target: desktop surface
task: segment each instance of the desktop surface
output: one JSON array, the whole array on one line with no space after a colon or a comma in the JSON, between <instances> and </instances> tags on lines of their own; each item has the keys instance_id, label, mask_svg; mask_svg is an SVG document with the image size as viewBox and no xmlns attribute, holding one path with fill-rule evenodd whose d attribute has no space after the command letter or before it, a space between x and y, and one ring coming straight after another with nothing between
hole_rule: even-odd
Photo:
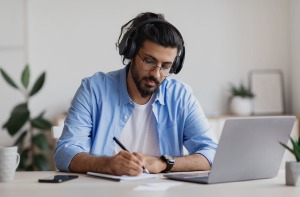
<instances>
[{"instance_id":1,"label":"desktop surface","mask_svg":"<svg viewBox=\"0 0 300 197\"><path fill-rule=\"evenodd\" d=\"M160 177L156 179L148 179L129 182L119 182L92 177L84 174L77 174L80 178L61 183L39 183L38 179L59 174L69 174L65 173L51 171L43 172L17 172L14 181L9 183L0 183L0 197L13 197L17 196L28 197L41 196L45 197L68 196L76 197L81 196L91 197L98 196L104 197L102 196L118 197L122 196L153 197L168 196L173 197L189 195L204 196L247 196L273 196L271 197L281 196L298 197L300 193L300 187L285 186L285 181L284 170L281 170L277 177L270 179L257 180L249 181L226 183L209 185L205 185L193 183L174 181L163 178L163 174L157 175ZM155 185L161 185L176 184L177 185L164 191L161 190L155 191ZM142 189L137 191L137 188Z\"/></svg>"}]
</instances>

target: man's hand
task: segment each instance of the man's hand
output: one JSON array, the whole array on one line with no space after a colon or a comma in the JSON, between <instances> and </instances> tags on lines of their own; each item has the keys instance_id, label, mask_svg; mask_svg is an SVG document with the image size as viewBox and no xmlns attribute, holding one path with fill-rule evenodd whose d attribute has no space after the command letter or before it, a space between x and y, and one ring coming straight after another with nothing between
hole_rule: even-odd
<instances>
[{"instance_id":1,"label":"man's hand","mask_svg":"<svg viewBox=\"0 0 300 197\"><path fill-rule=\"evenodd\" d=\"M166 169L166 163L159 157L150 156L139 153L130 153L126 151L121 151L116 155L111 157L105 156L97 156L91 155L87 153L78 153L72 160L69 166L69 171L74 172L85 173L90 171L95 172L106 173L116 175L121 175L136 176L143 172L143 166L148 169L150 173L159 173ZM187 171L206 170L210 170L210 164L204 156L200 154L193 154L175 158L175 164L171 171Z\"/></svg>"},{"instance_id":2,"label":"man's hand","mask_svg":"<svg viewBox=\"0 0 300 197\"><path fill-rule=\"evenodd\" d=\"M194 154L192 155L186 155L182 157L176 157L175 160L176 161L174 167L170 170L173 171L191 171L204 170L208 170L210 169L210 165L206 158L203 155L199 154ZM159 157L150 156L138 153L134 153L140 160L145 162L145 168L147 168L148 169L150 173L159 173L164 170L166 169L167 165L165 161L164 161Z\"/></svg>"},{"instance_id":3,"label":"man's hand","mask_svg":"<svg viewBox=\"0 0 300 197\"><path fill-rule=\"evenodd\" d=\"M142 168L145 164L145 160L139 155L133 154L126 151L120 151L117 155L109 157L107 156L99 156L91 155L87 153L79 153L73 157L69 166L69 170L72 172L82 173L86 173L90 171L93 172L105 173L115 175L121 175L136 176L143 172L143 168Z\"/></svg>"},{"instance_id":4,"label":"man's hand","mask_svg":"<svg viewBox=\"0 0 300 197\"><path fill-rule=\"evenodd\" d=\"M134 153L133 154L123 150L118 153L118 154L114 156L109 158L106 165L107 169L109 169L111 175L112 174L117 175L121 175L136 176L143 172L144 161L142 157L140 157L139 153L138 155Z\"/></svg>"},{"instance_id":5,"label":"man's hand","mask_svg":"<svg viewBox=\"0 0 300 197\"><path fill-rule=\"evenodd\" d=\"M166 168L166 164L163 160L158 157L157 157L146 155L139 153L134 152L133 154L142 161L144 161L145 165L144 167L149 171L149 172L154 174L159 173L165 169Z\"/></svg>"}]
</instances>

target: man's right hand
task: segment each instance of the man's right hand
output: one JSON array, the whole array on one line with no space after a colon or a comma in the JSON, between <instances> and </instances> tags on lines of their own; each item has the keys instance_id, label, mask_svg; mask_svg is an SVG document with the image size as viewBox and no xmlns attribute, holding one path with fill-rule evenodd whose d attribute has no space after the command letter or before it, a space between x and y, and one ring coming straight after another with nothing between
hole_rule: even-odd
<instances>
[{"instance_id":1,"label":"man's right hand","mask_svg":"<svg viewBox=\"0 0 300 197\"><path fill-rule=\"evenodd\" d=\"M121 175L136 176L143 172L142 166L146 164L145 163L144 159L135 154L130 153L126 151L120 151L117 155L109 157L105 156L99 156L91 155L87 153L79 153L75 156L73 158L69 166L70 172L76 172L81 173L94 172L105 173L115 175Z\"/></svg>"},{"instance_id":2,"label":"man's right hand","mask_svg":"<svg viewBox=\"0 0 300 197\"><path fill-rule=\"evenodd\" d=\"M112 174L117 175L121 175L136 176L143 172L143 170L142 166L144 165L144 161L137 157L133 154L129 152L121 150L117 155L113 156L108 159L106 164L107 169L109 169L109 173Z\"/></svg>"}]
</instances>

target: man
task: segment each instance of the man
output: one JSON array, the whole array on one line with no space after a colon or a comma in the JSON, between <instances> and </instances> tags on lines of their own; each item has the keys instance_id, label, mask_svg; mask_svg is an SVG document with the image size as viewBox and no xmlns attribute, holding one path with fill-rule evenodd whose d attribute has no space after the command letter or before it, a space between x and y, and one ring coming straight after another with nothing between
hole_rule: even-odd
<instances>
[{"instance_id":1,"label":"man","mask_svg":"<svg viewBox=\"0 0 300 197\"><path fill-rule=\"evenodd\" d=\"M58 170L84 173L89 171L106 173L110 174L135 176L140 174L145 167L151 173L174 171L209 170L214 158L217 145L207 120L197 100L192 94L191 89L184 84L176 80L167 77L173 73L177 74L182 69L185 54L184 41L179 31L164 19L163 14L143 13L130 21L121 28L121 32L118 42L119 52L123 57L123 63L128 62L125 68L105 74L100 72L89 78L84 79L73 100L66 119L63 133L58 142L54 157ZM129 151L122 150L114 141L114 137L119 139ZM183 145L189 151L189 155L183 155Z\"/></svg>"}]
</instances>

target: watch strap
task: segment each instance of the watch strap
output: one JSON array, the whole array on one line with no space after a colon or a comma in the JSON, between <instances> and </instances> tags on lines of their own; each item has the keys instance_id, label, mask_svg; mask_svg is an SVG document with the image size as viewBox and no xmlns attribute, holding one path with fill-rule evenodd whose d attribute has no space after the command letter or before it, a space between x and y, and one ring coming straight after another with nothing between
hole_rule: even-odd
<instances>
[{"instance_id":1,"label":"watch strap","mask_svg":"<svg viewBox=\"0 0 300 197\"><path fill-rule=\"evenodd\" d=\"M174 158L168 155L162 155L160 158L164 161L165 161L167 165L165 170L161 171L164 172L169 172L173 167L175 163L175 162Z\"/></svg>"}]
</instances>

